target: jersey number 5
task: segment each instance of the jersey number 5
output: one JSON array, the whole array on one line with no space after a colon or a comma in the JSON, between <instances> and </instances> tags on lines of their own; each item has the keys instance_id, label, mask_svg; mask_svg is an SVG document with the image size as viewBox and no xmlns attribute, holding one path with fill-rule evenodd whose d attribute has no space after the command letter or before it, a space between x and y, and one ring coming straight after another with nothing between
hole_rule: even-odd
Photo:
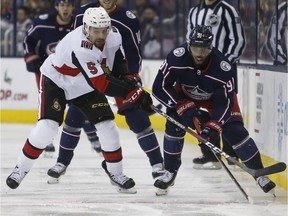
<instances>
[{"instance_id":1,"label":"jersey number 5","mask_svg":"<svg viewBox=\"0 0 288 216\"><path fill-rule=\"evenodd\" d=\"M96 64L92 62L88 62L87 64L87 68L89 69L91 74L96 74L98 71L95 65Z\"/></svg>"}]
</instances>

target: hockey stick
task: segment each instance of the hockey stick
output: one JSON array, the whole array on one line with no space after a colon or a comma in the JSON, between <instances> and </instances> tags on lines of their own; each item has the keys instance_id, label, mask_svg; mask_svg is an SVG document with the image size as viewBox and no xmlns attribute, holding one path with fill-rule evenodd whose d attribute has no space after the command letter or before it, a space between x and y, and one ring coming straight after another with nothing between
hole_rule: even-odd
<instances>
[{"instance_id":1,"label":"hockey stick","mask_svg":"<svg viewBox=\"0 0 288 216\"><path fill-rule=\"evenodd\" d=\"M153 105L151 105L151 108L157 113L161 115L171 122L178 126L180 128L196 138L201 142L207 146L214 152L219 154L225 157L227 161L228 161L240 167L240 168L248 173L255 178L259 177L260 176L268 175L284 171L286 169L286 165L284 162L280 162L270 166L260 169L252 169L247 167L242 163L241 163L218 148L208 141L203 138L199 135L190 129L190 128L186 127L168 115L162 111L158 109Z\"/></svg>"},{"instance_id":2,"label":"hockey stick","mask_svg":"<svg viewBox=\"0 0 288 216\"><path fill-rule=\"evenodd\" d=\"M111 99L107 98L108 102L111 106L117 106L116 102ZM163 106L161 106L163 105L159 103L159 104L155 106L157 109L161 110ZM150 116L155 114L156 113L152 108L152 111L147 113L149 114L148 115Z\"/></svg>"},{"instance_id":3,"label":"hockey stick","mask_svg":"<svg viewBox=\"0 0 288 216\"><path fill-rule=\"evenodd\" d=\"M247 200L248 201L249 201L249 197L242 187L234 176L223 161L219 155L214 152L213 152L216 157L221 164L232 180L236 185L241 192Z\"/></svg>"},{"instance_id":4,"label":"hockey stick","mask_svg":"<svg viewBox=\"0 0 288 216\"><path fill-rule=\"evenodd\" d=\"M227 173L232 180L236 185L241 192L243 194L247 201L249 201L249 197L240 184L231 172L223 161L219 154L216 154L216 153L212 151L215 156ZM194 120L193 121L196 129L199 134L201 133L202 129L200 125L200 122L198 118L196 117L192 119Z\"/></svg>"}]
</instances>

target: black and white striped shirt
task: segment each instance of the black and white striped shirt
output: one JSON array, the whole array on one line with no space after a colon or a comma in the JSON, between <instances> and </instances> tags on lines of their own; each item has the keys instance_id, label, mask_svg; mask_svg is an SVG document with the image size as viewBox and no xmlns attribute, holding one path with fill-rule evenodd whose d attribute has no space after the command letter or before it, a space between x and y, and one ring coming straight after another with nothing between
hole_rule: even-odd
<instances>
[{"instance_id":1,"label":"black and white striped shirt","mask_svg":"<svg viewBox=\"0 0 288 216\"><path fill-rule=\"evenodd\" d=\"M245 48L246 42L244 30L242 25L241 20L235 8L226 2L219 0L210 6L206 5L204 0L202 2L191 9L188 16L187 31L186 39L188 39L191 31L195 26L200 25L208 25L212 27L212 31L214 35L213 46L226 55L231 62L234 63L239 59L243 52Z\"/></svg>"},{"instance_id":2,"label":"black and white striped shirt","mask_svg":"<svg viewBox=\"0 0 288 216\"><path fill-rule=\"evenodd\" d=\"M269 50L273 57L275 61L274 63L281 64L287 64L287 59L288 39L287 41L288 33L287 19L288 3L286 2L282 2L278 7L278 12L274 14L268 33L268 37L267 44ZM277 54L276 52L277 49Z\"/></svg>"}]
</instances>

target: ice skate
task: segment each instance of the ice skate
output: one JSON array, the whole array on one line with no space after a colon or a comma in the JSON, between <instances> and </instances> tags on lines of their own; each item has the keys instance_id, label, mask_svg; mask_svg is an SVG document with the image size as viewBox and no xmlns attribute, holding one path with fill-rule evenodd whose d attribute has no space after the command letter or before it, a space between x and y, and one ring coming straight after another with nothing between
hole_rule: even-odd
<instances>
[{"instance_id":1,"label":"ice skate","mask_svg":"<svg viewBox=\"0 0 288 216\"><path fill-rule=\"evenodd\" d=\"M7 186L11 188L12 189L16 189L20 184L28 172L27 172L20 170L18 166L16 166L13 170L11 174L7 177L6 182Z\"/></svg>"},{"instance_id":2,"label":"ice skate","mask_svg":"<svg viewBox=\"0 0 288 216\"><path fill-rule=\"evenodd\" d=\"M94 150L101 155L102 155L102 151L100 142L98 137L97 137L92 141L91 142L91 146L93 150Z\"/></svg>"},{"instance_id":3,"label":"ice skate","mask_svg":"<svg viewBox=\"0 0 288 216\"><path fill-rule=\"evenodd\" d=\"M273 194L274 198L275 196L275 191L274 189L276 186L277 185L266 176L261 176L256 179L256 181L257 183L264 192L266 193L270 192L269 193Z\"/></svg>"},{"instance_id":4,"label":"ice skate","mask_svg":"<svg viewBox=\"0 0 288 216\"><path fill-rule=\"evenodd\" d=\"M193 168L196 169L212 170L221 169L221 164L217 159L215 156L211 156L203 155L199 157L193 159L193 164L194 162Z\"/></svg>"},{"instance_id":5,"label":"ice skate","mask_svg":"<svg viewBox=\"0 0 288 216\"><path fill-rule=\"evenodd\" d=\"M60 177L65 174L67 168L68 167L63 164L58 162L58 163L51 168L49 169L47 173L49 177L47 181L48 184L55 184L59 183Z\"/></svg>"},{"instance_id":6,"label":"ice skate","mask_svg":"<svg viewBox=\"0 0 288 216\"><path fill-rule=\"evenodd\" d=\"M170 171L165 170L163 175L158 178L155 182L154 185L157 189L156 190L156 196L160 196L167 195L168 193L169 188L174 185L175 179L177 175L177 171L173 172L175 173L168 172Z\"/></svg>"},{"instance_id":7,"label":"ice skate","mask_svg":"<svg viewBox=\"0 0 288 216\"><path fill-rule=\"evenodd\" d=\"M47 158L52 158L55 151L55 148L52 142L51 144L47 145L44 150L44 157Z\"/></svg>"},{"instance_id":8,"label":"ice skate","mask_svg":"<svg viewBox=\"0 0 288 216\"><path fill-rule=\"evenodd\" d=\"M162 163L159 163L152 166L152 175L153 179L155 179L163 175L165 172L164 168Z\"/></svg>"},{"instance_id":9,"label":"ice skate","mask_svg":"<svg viewBox=\"0 0 288 216\"><path fill-rule=\"evenodd\" d=\"M137 192L134 186L135 186L135 183L133 179L128 177L122 173L117 175L114 175L110 173L107 169L107 166L105 160L102 162L102 166L106 173L110 179L111 184L115 186L117 186L117 191L120 193L126 193L133 194L137 193Z\"/></svg>"}]
</instances>

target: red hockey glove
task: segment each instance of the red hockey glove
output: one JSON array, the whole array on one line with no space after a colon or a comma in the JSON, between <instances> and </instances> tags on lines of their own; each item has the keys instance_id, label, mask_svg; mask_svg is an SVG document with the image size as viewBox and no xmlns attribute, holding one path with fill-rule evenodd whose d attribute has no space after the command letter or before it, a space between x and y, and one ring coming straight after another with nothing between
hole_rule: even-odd
<instances>
[{"instance_id":1,"label":"red hockey glove","mask_svg":"<svg viewBox=\"0 0 288 216\"><path fill-rule=\"evenodd\" d=\"M33 53L29 53L25 55L24 56L24 60L26 64L26 67L27 71L37 73L41 72L40 71L40 67L42 63L41 62L39 56Z\"/></svg>"},{"instance_id":2,"label":"red hockey glove","mask_svg":"<svg viewBox=\"0 0 288 216\"><path fill-rule=\"evenodd\" d=\"M201 133L201 137L202 137L213 144L218 140L220 135L222 132L222 127L219 122L213 121L208 121L204 126L204 128Z\"/></svg>"},{"instance_id":3,"label":"red hockey glove","mask_svg":"<svg viewBox=\"0 0 288 216\"><path fill-rule=\"evenodd\" d=\"M123 99L123 105L128 107L134 105L133 107L138 109L142 109L148 112L152 111L151 110L152 100L152 99L149 93L145 91L142 87L139 86L129 92L125 99L124 101Z\"/></svg>"},{"instance_id":4,"label":"red hockey glove","mask_svg":"<svg viewBox=\"0 0 288 216\"><path fill-rule=\"evenodd\" d=\"M176 111L179 116L181 119L181 121L184 126L188 126L191 125L192 121L193 121L193 117L197 115L196 106L194 102L190 100L184 100L180 102L178 102L177 108L176 106Z\"/></svg>"}]
</instances>

